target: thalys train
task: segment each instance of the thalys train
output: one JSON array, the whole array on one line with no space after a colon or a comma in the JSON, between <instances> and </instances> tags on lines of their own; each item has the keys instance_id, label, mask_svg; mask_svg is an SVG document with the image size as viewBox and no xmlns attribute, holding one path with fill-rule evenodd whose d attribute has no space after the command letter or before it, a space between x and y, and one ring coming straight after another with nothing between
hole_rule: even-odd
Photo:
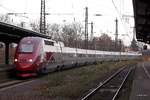
<instances>
[{"instance_id":1,"label":"thalys train","mask_svg":"<svg viewBox=\"0 0 150 100\"><path fill-rule=\"evenodd\" d=\"M52 40L39 37L24 37L19 43L16 49L15 57L14 59L15 71L17 76L26 77L34 75L43 74L48 72L49 71L54 71L64 69L71 67L79 66L81 65L90 64L103 61L113 61L124 60L135 59L141 55L135 52L130 53L128 52L112 52L104 51L90 50L75 48L65 47L63 43L61 42L54 41Z\"/></svg>"}]
</instances>

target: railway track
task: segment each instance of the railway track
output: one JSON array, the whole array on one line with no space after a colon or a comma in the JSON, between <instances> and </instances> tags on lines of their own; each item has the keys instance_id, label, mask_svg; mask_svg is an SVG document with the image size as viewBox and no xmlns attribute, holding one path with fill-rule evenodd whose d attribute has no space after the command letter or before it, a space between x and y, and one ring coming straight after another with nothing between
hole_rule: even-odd
<instances>
[{"instance_id":1,"label":"railway track","mask_svg":"<svg viewBox=\"0 0 150 100\"><path fill-rule=\"evenodd\" d=\"M124 67L120 69L115 73L107 79L102 83L100 84L95 88L91 90L92 91L88 93L88 94L81 98L81 100L117 100L118 96L127 80L127 79L134 68L132 67Z\"/></svg>"},{"instance_id":2,"label":"railway track","mask_svg":"<svg viewBox=\"0 0 150 100\"><path fill-rule=\"evenodd\" d=\"M8 78L4 77L4 79L0 80L0 91L5 90L5 89L14 87L20 85L27 83L31 81L36 80L34 77L34 79L30 78L32 79L18 80L14 78L10 78L6 77ZM89 98L91 94L92 95L93 95L95 91L96 93L97 89L102 87L103 85L104 84L108 83L108 82L116 76L117 76L117 74L121 73L122 70L127 69L125 68L126 67L122 68L119 70L105 81L104 83L103 81L103 84L101 84L95 89L82 99L83 100L85 100ZM2 75L5 76L5 75L6 74Z\"/></svg>"},{"instance_id":3,"label":"railway track","mask_svg":"<svg viewBox=\"0 0 150 100\"><path fill-rule=\"evenodd\" d=\"M35 80L36 80L38 79L34 77L23 79L20 78L15 76L14 71L11 66L9 69L0 70L0 91L7 90L5 89L16 87L20 85L21 85L31 82ZM5 66L6 68L8 67L6 66Z\"/></svg>"},{"instance_id":4,"label":"railway track","mask_svg":"<svg viewBox=\"0 0 150 100\"><path fill-rule=\"evenodd\" d=\"M37 79L28 79L26 80L15 80L3 83L0 84L0 91L3 91L7 89L15 87L29 83L35 81Z\"/></svg>"}]
</instances>

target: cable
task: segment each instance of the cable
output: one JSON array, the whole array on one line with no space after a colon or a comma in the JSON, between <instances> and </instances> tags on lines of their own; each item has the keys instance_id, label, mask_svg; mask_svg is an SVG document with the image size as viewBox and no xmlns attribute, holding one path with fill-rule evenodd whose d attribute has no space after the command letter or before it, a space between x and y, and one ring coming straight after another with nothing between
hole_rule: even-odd
<instances>
[{"instance_id":1,"label":"cable","mask_svg":"<svg viewBox=\"0 0 150 100\"><path fill-rule=\"evenodd\" d=\"M112 1L113 5L120 17L120 15L121 15L118 9L113 0Z\"/></svg>"},{"instance_id":2,"label":"cable","mask_svg":"<svg viewBox=\"0 0 150 100\"><path fill-rule=\"evenodd\" d=\"M121 21L123 27L127 34L129 31L126 30L128 30L127 27L122 19L122 17L120 16L122 16L118 9L113 0L112 1L113 5L115 9L119 16L119 18Z\"/></svg>"},{"instance_id":3,"label":"cable","mask_svg":"<svg viewBox=\"0 0 150 100\"><path fill-rule=\"evenodd\" d=\"M0 4L0 7L3 8L8 11L14 12L16 12L8 8L3 6L3 5Z\"/></svg>"}]
</instances>

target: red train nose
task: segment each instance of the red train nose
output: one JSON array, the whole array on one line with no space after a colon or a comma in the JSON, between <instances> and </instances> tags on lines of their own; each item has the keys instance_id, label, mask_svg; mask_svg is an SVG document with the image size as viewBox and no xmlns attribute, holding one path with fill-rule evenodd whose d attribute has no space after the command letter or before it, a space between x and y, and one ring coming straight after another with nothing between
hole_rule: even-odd
<instances>
[{"instance_id":1,"label":"red train nose","mask_svg":"<svg viewBox=\"0 0 150 100\"><path fill-rule=\"evenodd\" d=\"M21 58L17 59L17 57L14 61L16 66L16 69L19 70L32 70L33 68L33 59L29 58Z\"/></svg>"},{"instance_id":2,"label":"red train nose","mask_svg":"<svg viewBox=\"0 0 150 100\"><path fill-rule=\"evenodd\" d=\"M21 63L19 62L14 65L16 65L16 69L19 70L32 70L33 68L32 64L33 65L32 63Z\"/></svg>"}]
</instances>

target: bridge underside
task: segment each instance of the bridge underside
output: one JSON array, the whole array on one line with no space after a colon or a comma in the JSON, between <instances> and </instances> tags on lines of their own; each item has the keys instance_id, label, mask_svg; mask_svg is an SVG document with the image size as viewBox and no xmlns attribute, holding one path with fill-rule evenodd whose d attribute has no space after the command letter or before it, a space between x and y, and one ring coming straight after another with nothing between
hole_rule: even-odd
<instances>
[{"instance_id":1,"label":"bridge underside","mask_svg":"<svg viewBox=\"0 0 150 100\"><path fill-rule=\"evenodd\" d=\"M150 43L150 0L133 0L134 15L135 21L136 34L137 40L142 42L149 43Z\"/></svg>"}]
</instances>

